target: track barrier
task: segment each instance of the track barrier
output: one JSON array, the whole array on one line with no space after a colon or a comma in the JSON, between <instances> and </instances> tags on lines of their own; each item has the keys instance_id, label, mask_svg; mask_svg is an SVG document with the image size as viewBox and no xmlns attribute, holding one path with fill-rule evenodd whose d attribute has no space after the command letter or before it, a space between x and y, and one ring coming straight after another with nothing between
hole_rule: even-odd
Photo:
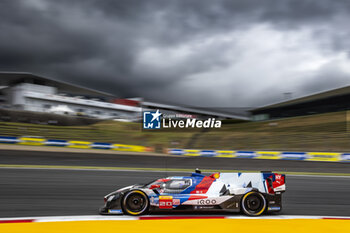
<instances>
[{"instance_id":1,"label":"track barrier","mask_svg":"<svg viewBox=\"0 0 350 233\"><path fill-rule=\"evenodd\" d=\"M189 156L211 157L228 158L238 158L261 159L297 160L310 161L344 162L350 162L350 153L320 152L293 152L271 151L252 151L230 150L210 150L188 149L168 149L167 152L172 155ZM0 143L13 144L37 146L46 146L63 147L85 149L93 149L112 150L130 152L153 152L153 148L137 145L117 144L97 142L80 141L70 140L47 139L39 137L32 137L28 136L22 137L18 137L0 136Z\"/></svg>"},{"instance_id":2,"label":"track barrier","mask_svg":"<svg viewBox=\"0 0 350 233\"><path fill-rule=\"evenodd\" d=\"M38 146L42 146L65 147L71 148L88 149L93 149L114 150L118 151L137 152L152 152L153 148L142 146L136 145L116 144L96 142L81 141L71 140L69 141L65 140L51 139L47 139L39 137L32 137L28 136L24 137L8 137L0 136L0 143L13 144L25 145Z\"/></svg>"},{"instance_id":3,"label":"track barrier","mask_svg":"<svg viewBox=\"0 0 350 233\"><path fill-rule=\"evenodd\" d=\"M271 151L246 151L224 150L207 150L185 149L169 149L168 153L172 155L197 156L208 157L233 158L238 158L261 159L268 159L291 160L318 161L337 162L350 162L350 153L321 152L293 152Z\"/></svg>"}]
</instances>

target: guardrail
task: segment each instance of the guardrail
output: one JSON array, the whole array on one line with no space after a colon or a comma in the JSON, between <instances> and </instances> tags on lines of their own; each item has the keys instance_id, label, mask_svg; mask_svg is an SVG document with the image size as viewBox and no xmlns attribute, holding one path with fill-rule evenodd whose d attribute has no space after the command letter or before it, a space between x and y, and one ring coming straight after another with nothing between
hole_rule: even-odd
<instances>
[{"instance_id":1,"label":"guardrail","mask_svg":"<svg viewBox=\"0 0 350 233\"><path fill-rule=\"evenodd\" d=\"M23 145L40 146L49 146L66 147L70 148L91 149L95 149L114 150L118 151L141 152L150 152L154 150L149 147L142 146L136 145L118 144L106 143L95 142L81 141L74 141L50 139L31 137L8 137L0 136L0 143L15 144Z\"/></svg>"},{"instance_id":2,"label":"guardrail","mask_svg":"<svg viewBox=\"0 0 350 233\"><path fill-rule=\"evenodd\" d=\"M173 155L194 156L210 157L233 158L239 158L262 159L269 159L292 160L317 161L340 162L350 162L350 153L321 152L293 152L271 151L245 151L223 150L208 150L186 149L169 149L168 153Z\"/></svg>"}]
</instances>

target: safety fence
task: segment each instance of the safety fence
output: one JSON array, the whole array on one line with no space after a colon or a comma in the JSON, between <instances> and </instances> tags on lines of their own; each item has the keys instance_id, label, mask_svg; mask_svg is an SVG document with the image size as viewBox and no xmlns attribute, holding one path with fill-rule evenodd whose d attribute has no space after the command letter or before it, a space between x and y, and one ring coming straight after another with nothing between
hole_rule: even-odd
<instances>
[{"instance_id":1,"label":"safety fence","mask_svg":"<svg viewBox=\"0 0 350 233\"><path fill-rule=\"evenodd\" d=\"M168 153L173 155L194 156L211 157L234 158L264 159L270 159L293 160L318 161L344 162L350 162L350 153L321 152L292 152L270 151L245 151L223 150L207 150L185 149L169 149Z\"/></svg>"},{"instance_id":2,"label":"safety fence","mask_svg":"<svg viewBox=\"0 0 350 233\"><path fill-rule=\"evenodd\" d=\"M152 152L153 148L143 146L135 145L118 144L106 143L95 142L81 141L71 141L65 140L47 139L39 137L8 137L0 136L0 143L17 144L21 145L42 146L47 146L66 147L70 148L89 149L98 149L111 150L131 152Z\"/></svg>"}]
</instances>

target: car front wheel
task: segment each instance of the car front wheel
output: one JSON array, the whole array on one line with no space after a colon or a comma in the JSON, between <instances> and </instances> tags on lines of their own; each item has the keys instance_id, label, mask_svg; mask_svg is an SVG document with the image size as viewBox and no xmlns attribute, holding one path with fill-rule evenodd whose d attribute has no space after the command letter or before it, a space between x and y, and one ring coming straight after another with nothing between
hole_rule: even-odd
<instances>
[{"instance_id":1,"label":"car front wheel","mask_svg":"<svg viewBox=\"0 0 350 233\"><path fill-rule=\"evenodd\" d=\"M125 195L122 202L122 207L124 211L124 213L131 215L140 215L145 214L148 212L149 204L149 200L145 193L139 190L132 190Z\"/></svg>"}]
</instances>

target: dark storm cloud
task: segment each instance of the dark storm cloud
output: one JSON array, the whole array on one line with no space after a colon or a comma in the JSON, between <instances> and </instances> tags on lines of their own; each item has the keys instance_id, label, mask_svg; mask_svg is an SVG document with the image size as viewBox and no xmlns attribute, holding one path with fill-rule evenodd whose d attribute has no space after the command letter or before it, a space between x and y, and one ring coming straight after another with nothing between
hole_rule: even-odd
<instances>
[{"instance_id":1,"label":"dark storm cloud","mask_svg":"<svg viewBox=\"0 0 350 233\"><path fill-rule=\"evenodd\" d=\"M77 1L59 0L1 0L0 5L0 70L13 71L27 71L110 92L123 97L141 96L158 101L167 101L206 106L233 106L258 105L280 100L283 92L294 92L297 96L350 83L349 78L350 71L337 63L348 63L348 57L338 55L349 50L349 40L350 30L347 25L350 17L350 2L345 0L341 1L323 0L256 0L248 1L216 0L167 0L85 0ZM307 66L301 63L302 59L306 60ZM300 67L293 70L289 67Z\"/></svg>"}]
</instances>

